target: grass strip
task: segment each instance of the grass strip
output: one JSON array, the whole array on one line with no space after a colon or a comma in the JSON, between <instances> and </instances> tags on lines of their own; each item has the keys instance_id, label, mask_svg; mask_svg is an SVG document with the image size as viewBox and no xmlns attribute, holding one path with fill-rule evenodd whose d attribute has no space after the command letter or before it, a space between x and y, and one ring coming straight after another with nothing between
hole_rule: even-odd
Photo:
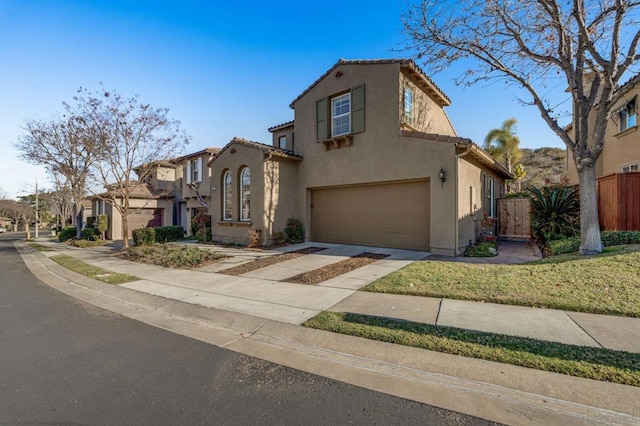
<instances>
[{"instance_id":1,"label":"grass strip","mask_svg":"<svg viewBox=\"0 0 640 426\"><path fill-rule=\"evenodd\" d=\"M569 345L526 338L439 326L350 313L323 312L306 322L304 326L328 331L441 352L520 366L596 380L605 381L640 387L640 354L597 348Z\"/></svg>"},{"instance_id":2,"label":"grass strip","mask_svg":"<svg viewBox=\"0 0 640 426\"><path fill-rule=\"evenodd\" d=\"M67 255L58 255L50 257L51 260L68 269L88 277L94 279L110 284L120 284L128 282L140 280L140 278L131 275L115 273L95 266L90 265L82 261Z\"/></svg>"},{"instance_id":3,"label":"grass strip","mask_svg":"<svg viewBox=\"0 0 640 426\"><path fill-rule=\"evenodd\" d=\"M322 247L311 247L271 256L226 269L218 272L219 273L236 276L270 266L279 263L306 255L315 253L327 249Z\"/></svg>"},{"instance_id":4,"label":"grass strip","mask_svg":"<svg viewBox=\"0 0 640 426\"><path fill-rule=\"evenodd\" d=\"M190 246L178 246L164 243L166 244L156 244L149 246L142 246L130 247L124 252L119 255L122 259L143 263L179 269L191 269L205 266L216 262L228 256L208 250Z\"/></svg>"},{"instance_id":5,"label":"grass strip","mask_svg":"<svg viewBox=\"0 0 640 426\"><path fill-rule=\"evenodd\" d=\"M367 265L387 257L389 255L364 252L359 254L335 263L285 279L281 280L283 282L306 284L312 285L317 284Z\"/></svg>"},{"instance_id":6,"label":"grass strip","mask_svg":"<svg viewBox=\"0 0 640 426\"><path fill-rule=\"evenodd\" d=\"M28 243L29 246L38 251L43 252L50 251L54 251L53 249L47 246L37 243Z\"/></svg>"},{"instance_id":7,"label":"grass strip","mask_svg":"<svg viewBox=\"0 0 640 426\"><path fill-rule=\"evenodd\" d=\"M635 317L640 316L640 245L607 247L604 253L594 256L584 256L577 254L559 255L524 264L509 265L503 264L480 264L426 260L415 262L368 285L360 290L374 292L457 299L549 308L574 311Z\"/></svg>"}]
</instances>

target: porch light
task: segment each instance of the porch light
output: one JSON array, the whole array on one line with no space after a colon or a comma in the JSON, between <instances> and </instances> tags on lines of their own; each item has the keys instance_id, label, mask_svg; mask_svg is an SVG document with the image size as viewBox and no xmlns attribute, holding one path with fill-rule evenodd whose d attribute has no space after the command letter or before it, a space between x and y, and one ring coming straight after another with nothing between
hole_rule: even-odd
<instances>
[{"instance_id":1,"label":"porch light","mask_svg":"<svg viewBox=\"0 0 640 426\"><path fill-rule=\"evenodd\" d=\"M446 180L446 173L443 167L442 169L442 166L439 172L439 178L441 182L443 189L443 185Z\"/></svg>"}]
</instances>

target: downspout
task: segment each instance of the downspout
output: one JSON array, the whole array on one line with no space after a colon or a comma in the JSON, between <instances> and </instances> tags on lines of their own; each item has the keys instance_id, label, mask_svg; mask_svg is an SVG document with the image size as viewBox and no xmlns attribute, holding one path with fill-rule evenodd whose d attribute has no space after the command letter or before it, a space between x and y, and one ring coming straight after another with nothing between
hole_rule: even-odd
<instances>
[{"instance_id":1,"label":"downspout","mask_svg":"<svg viewBox=\"0 0 640 426\"><path fill-rule=\"evenodd\" d=\"M459 162L458 160L463 157L470 153L471 149L471 145L468 144L465 151L459 154L455 154L456 159L454 168L455 172L455 192L455 208L456 212L455 229L455 251L456 255L459 254L460 247L459 246L459 187L459 168L458 166ZM454 143L454 149L457 151L458 143Z\"/></svg>"}]
</instances>

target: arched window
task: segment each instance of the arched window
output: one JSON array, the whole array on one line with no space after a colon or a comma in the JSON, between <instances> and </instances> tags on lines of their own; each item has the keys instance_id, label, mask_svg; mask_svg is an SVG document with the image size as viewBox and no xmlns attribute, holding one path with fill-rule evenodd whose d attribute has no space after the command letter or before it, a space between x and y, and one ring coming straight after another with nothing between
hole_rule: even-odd
<instances>
[{"instance_id":1,"label":"arched window","mask_svg":"<svg viewBox=\"0 0 640 426\"><path fill-rule=\"evenodd\" d=\"M241 171L240 178L240 221L250 221L250 169L246 167Z\"/></svg>"},{"instance_id":2,"label":"arched window","mask_svg":"<svg viewBox=\"0 0 640 426\"><path fill-rule=\"evenodd\" d=\"M223 176L223 213L222 211L223 220L232 220L232 177L231 173L228 169Z\"/></svg>"}]
</instances>

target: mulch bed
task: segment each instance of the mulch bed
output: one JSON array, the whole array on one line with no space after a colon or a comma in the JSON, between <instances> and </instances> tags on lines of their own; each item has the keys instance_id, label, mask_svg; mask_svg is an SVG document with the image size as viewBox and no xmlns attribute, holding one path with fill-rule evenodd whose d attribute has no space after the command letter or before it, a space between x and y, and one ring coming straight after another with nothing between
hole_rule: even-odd
<instances>
[{"instance_id":1,"label":"mulch bed","mask_svg":"<svg viewBox=\"0 0 640 426\"><path fill-rule=\"evenodd\" d=\"M305 284L317 284L338 276L388 257L388 255L364 252L344 260L310 271L280 281L286 282Z\"/></svg>"},{"instance_id":2,"label":"mulch bed","mask_svg":"<svg viewBox=\"0 0 640 426\"><path fill-rule=\"evenodd\" d=\"M312 254L327 249L322 247L310 247L290 252L277 255L275 255L247 263L219 271L219 273L236 276L269 266L306 255Z\"/></svg>"}]
</instances>

